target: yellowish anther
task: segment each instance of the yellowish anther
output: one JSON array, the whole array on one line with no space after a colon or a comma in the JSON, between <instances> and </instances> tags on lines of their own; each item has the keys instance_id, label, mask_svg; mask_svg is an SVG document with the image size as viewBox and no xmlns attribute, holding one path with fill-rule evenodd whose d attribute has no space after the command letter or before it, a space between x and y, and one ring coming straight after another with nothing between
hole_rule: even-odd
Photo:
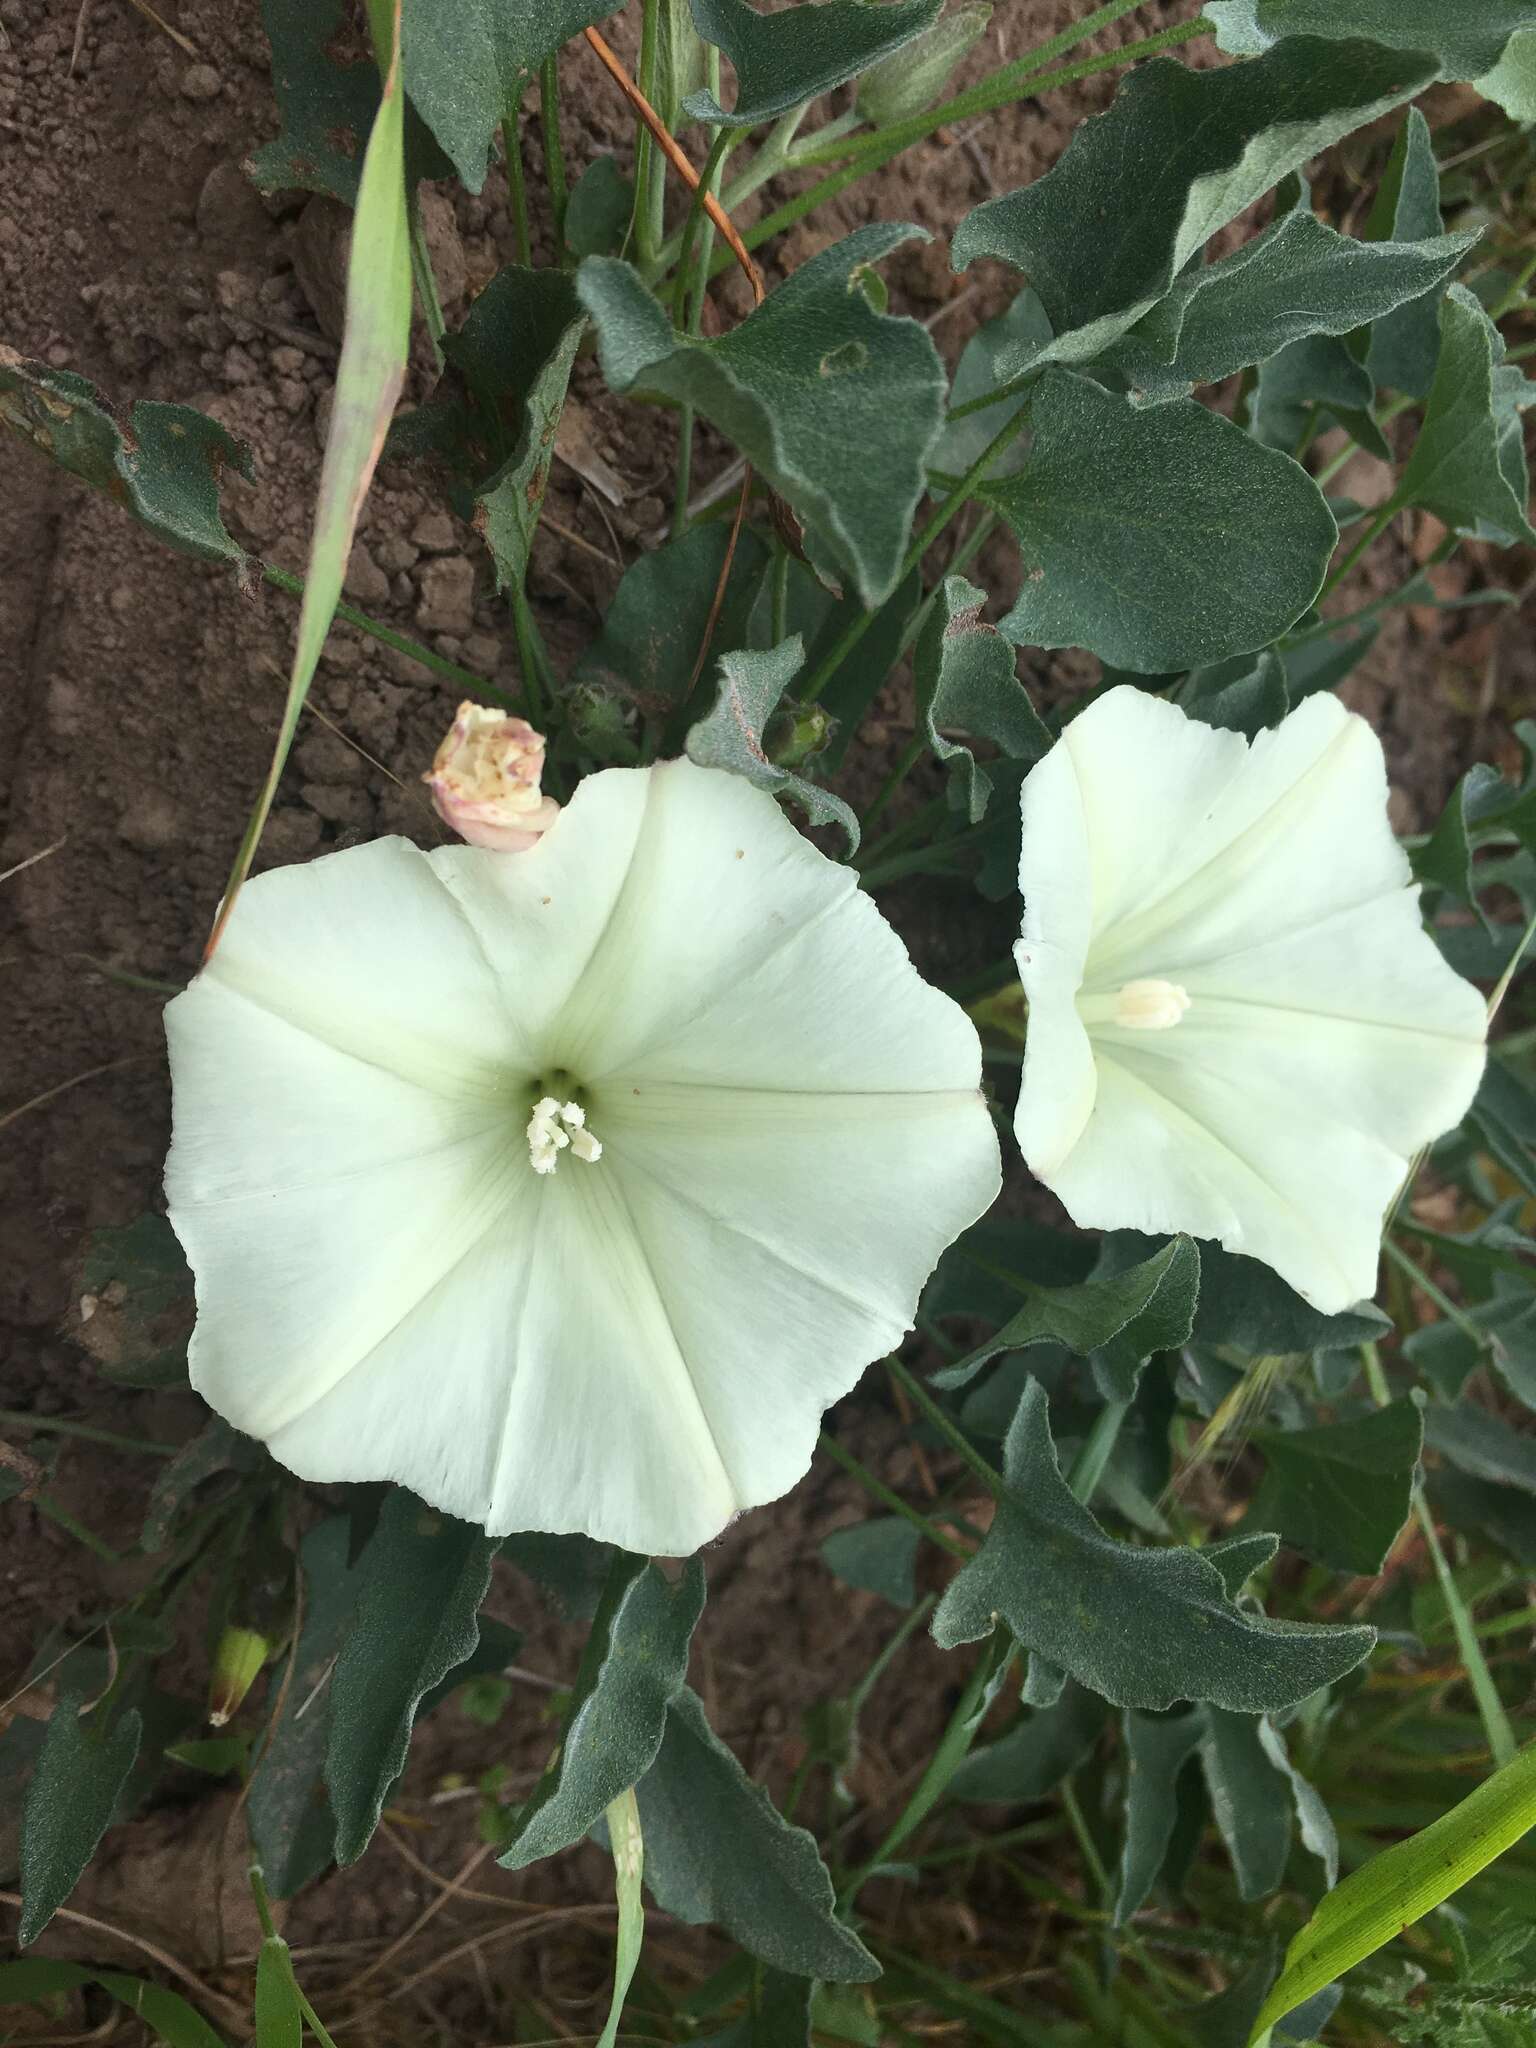
<instances>
[{"instance_id":1,"label":"yellowish anther","mask_svg":"<svg viewBox=\"0 0 1536 2048\"><path fill-rule=\"evenodd\" d=\"M1114 1000L1114 1023L1123 1028L1145 1030L1162 1030L1176 1027L1190 1007L1191 999L1183 986L1163 979L1150 978L1133 980L1120 989Z\"/></svg>"},{"instance_id":2,"label":"yellowish anther","mask_svg":"<svg viewBox=\"0 0 1536 2048\"><path fill-rule=\"evenodd\" d=\"M553 1096L546 1096L535 1103L526 1132L533 1171L542 1175L554 1173L561 1152L569 1148L573 1156L587 1163L595 1163L602 1155L603 1146L587 1127L584 1107L572 1100L561 1105Z\"/></svg>"}]
</instances>

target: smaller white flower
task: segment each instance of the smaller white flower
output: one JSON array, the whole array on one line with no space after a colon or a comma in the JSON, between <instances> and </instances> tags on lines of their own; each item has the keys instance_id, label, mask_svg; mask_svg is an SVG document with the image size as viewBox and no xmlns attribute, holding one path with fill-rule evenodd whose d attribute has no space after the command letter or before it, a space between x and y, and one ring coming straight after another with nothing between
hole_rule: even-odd
<instances>
[{"instance_id":1,"label":"smaller white flower","mask_svg":"<svg viewBox=\"0 0 1536 2048\"><path fill-rule=\"evenodd\" d=\"M460 703L453 725L439 747L431 769L423 777L440 817L469 844L501 852L522 852L532 848L553 823L561 807L540 790L545 756L545 738L524 720L466 700Z\"/></svg>"},{"instance_id":2,"label":"smaller white flower","mask_svg":"<svg viewBox=\"0 0 1536 2048\"><path fill-rule=\"evenodd\" d=\"M1377 736L1329 695L1315 696L1255 741L1208 726L1132 687L1118 687L1083 711L1024 782L1021 874L1025 918L1015 956L1031 1011L1016 1131L1025 1159L1081 1226L1188 1232L1262 1259L1319 1308L1331 1314L1374 1292L1383 1217L1419 1147L1460 1122L1484 1070L1485 1004L1476 989L1455 974L1423 928L1409 863L1387 824L1385 763Z\"/></svg>"}]
</instances>

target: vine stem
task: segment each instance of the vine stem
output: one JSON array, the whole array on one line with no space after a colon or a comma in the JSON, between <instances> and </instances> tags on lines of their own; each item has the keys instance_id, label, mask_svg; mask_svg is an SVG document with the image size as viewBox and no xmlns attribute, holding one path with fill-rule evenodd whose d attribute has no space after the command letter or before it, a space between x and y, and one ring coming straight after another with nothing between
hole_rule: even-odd
<instances>
[{"instance_id":1,"label":"vine stem","mask_svg":"<svg viewBox=\"0 0 1536 2048\"><path fill-rule=\"evenodd\" d=\"M125 1436L64 1417L35 1415L8 1409L0 1409L0 1428L18 1428L34 1433L48 1433L73 1437L130 1453L166 1457L178 1456L179 1446Z\"/></svg>"},{"instance_id":2,"label":"vine stem","mask_svg":"<svg viewBox=\"0 0 1536 2048\"><path fill-rule=\"evenodd\" d=\"M486 679L441 656L431 649L344 602L335 607L335 619L354 626L378 642L408 657L458 687L505 704L509 702L504 693ZM259 565L265 582L289 595L302 598L305 588L304 578L264 562Z\"/></svg>"},{"instance_id":3,"label":"vine stem","mask_svg":"<svg viewBox=\"0 0 1536 2048\"><path fill-rule=\"evenodd\" d=\"M975 1450L970 1441L933 1398L927 1389L898 1358L892 1356L886 1362L889 1371L926 1418L994 1497L1000 1497L1006 1488L1003 1477Z\"/></svg>"},{"instance_id":4,"label":"vine stem","mask_svg":"<svg viewBox=\"0 0 1536 2048\"><path fill-rule=\"evenodd\" d=\"M821 1447L876 1500L909 1522L938 1547L963 1560L972 1554L964 1545L939 1527L904 1500L902 1496L871 1472L830 1433L822 1431L819 1439Z\"/></svg>"},{"instance_id":5,"label":"vine stem","mask_svg":"<svg viewBox=\"0 0 1536 2048\"><path fill-rule=\"evenodd\" d=\"M546 160L546 172L553 218L556 264L563 265L566 253L564 226L568 190L561 132L557 54L545 59L540 68L540 113Z\"/></svg>"},{"instance_id":6,"label":"vine stem","mask_svg":"<svg viewBox=\"0 0 1536 2048\"><path fill-rule=\"evenodd\" d=\"M1324 583L1315 602L1320 605L1336 590L1369 549L1381 536L1404 506L1395 494L1376 510L1365 531Z\"/></svg>"},{"instance_id":7,"label":"vine stem","mask_svg":"<svg viewBox=\"0 0 1536 2048\"><path fill-rule=\"evenodd\" d=\"M515 261L522 267L530 267L532 259L530 226L517 111L515 107L502 122L501 128L513 232Z\"/></svg>"}]
</instances>

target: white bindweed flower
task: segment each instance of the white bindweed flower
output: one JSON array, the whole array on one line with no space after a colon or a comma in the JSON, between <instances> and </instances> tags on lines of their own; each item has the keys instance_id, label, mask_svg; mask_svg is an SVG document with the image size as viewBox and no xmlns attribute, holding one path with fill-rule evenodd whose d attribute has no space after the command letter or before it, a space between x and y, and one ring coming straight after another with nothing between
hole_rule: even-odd
<instances>
[{"instance_id":1,"label":"white bindweed flower","mask_svg":"<svg viewBox=\"0 0 1536 2048\"><path fill-rule=\"evenodd\" d=\"M536 847L516 860L462 846L426 854L397 837L261 876L246 887L213 963L167 1009L175 1098L167 1192L198 1286L192 1381L219 1412L309 1479L394 1480L487 1530L583 1531L638 1552L686 1553L714 1536L737 1511L782 1495L809 1467L820 1414L910 1327L920 1287L946 1245L990 1204L1000 1183L996 1139L979 1091L980 1045L964 1012L924 982L852 873L816 852L766 796L732 775L683 762L589 776Z\"/></svg>"},{"instance_id":2,"label":"white bindweed flower","mask_svg":"<svg viewBox=\"0 0 1536 2048\"><path fill-rule=\"evenodd\" d=\"M1408 861L1387 825L1385 760L1374 732L1329 695L1315 696L1251 744L1131 687L1117 687L1082 712L1024 783L1021 876L1025 916L1016 956L1030 1010L1016 1132L1026 1160L1081 1226L1188 1232L1265 1261L1319 1309L1333 1313L1374 1292L1383 1218L1417 1149L1461 1120L1484 1069L1485 1004L1424 933Z\"/></svg>"},{"instance_id":3,"label":"white bindweed flower","mask_svg":"<svg viewBox=\"0 0 1536 2048\"><path fill-rule=\"evenodd\" d=\"M459 706L453 724L437 750L432 767L422 778L442 819L471 845L506 853L530 850L553 823L561 807L540 790L545 758L545 738L524 720L465 700Z\"/></svg>"}]
</instances>

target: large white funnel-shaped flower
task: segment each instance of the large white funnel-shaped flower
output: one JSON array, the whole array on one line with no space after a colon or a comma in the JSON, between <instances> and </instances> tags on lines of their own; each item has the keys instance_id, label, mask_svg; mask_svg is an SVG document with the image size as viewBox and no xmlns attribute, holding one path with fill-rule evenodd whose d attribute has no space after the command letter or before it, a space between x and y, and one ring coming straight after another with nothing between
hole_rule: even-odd
<instances>
[{"instance_id":1,"label":"large white funnel-shaped flower","mask_svg":"<svg viewBox=\"0 0 1536 2048\"><path fill-rule=\"evenodd\" d=\"M1477 991L1453 972L1423 929L1409 864L1387 825L1385 760L1373 731L1330 696L1314 697L1251 744L1130 687L1118 687L1083 711L1024 782L1021 875L1025 917L1016 956L1031 1011L1016 1131L1027 1162L1082 1226L1190 1232L1265 1261L1316 1307L1333 1313L1374 1292L1382 1221L1416 1149L1460 1121L1484 1068L1485 1007Z\"/></svg>"},{"instance_id":2,"label":"large white funnel-shaped flower","mask_svg":"<svg viewBox=\"0 0 1536 2048\"><path fill-rule=\"evenodd\" d=\"M536 847L513 858L468 847L431 853L391 838L249 883L214 963L167 1009L176 1109L167 1178L172 1217L198 1281L192 1381L218 1411L306 1478L397 1481L487 1530L583 1531L639 1552L688 1553L739 1511L779 1496L808 1469L821 1412L909 1328L920 1288L944 1247L991 1203L1000 1180L975 1031L961 1010L921 980L871 901L744 780L682 762L591 776Z\"/></svg>"}]
</instances>

